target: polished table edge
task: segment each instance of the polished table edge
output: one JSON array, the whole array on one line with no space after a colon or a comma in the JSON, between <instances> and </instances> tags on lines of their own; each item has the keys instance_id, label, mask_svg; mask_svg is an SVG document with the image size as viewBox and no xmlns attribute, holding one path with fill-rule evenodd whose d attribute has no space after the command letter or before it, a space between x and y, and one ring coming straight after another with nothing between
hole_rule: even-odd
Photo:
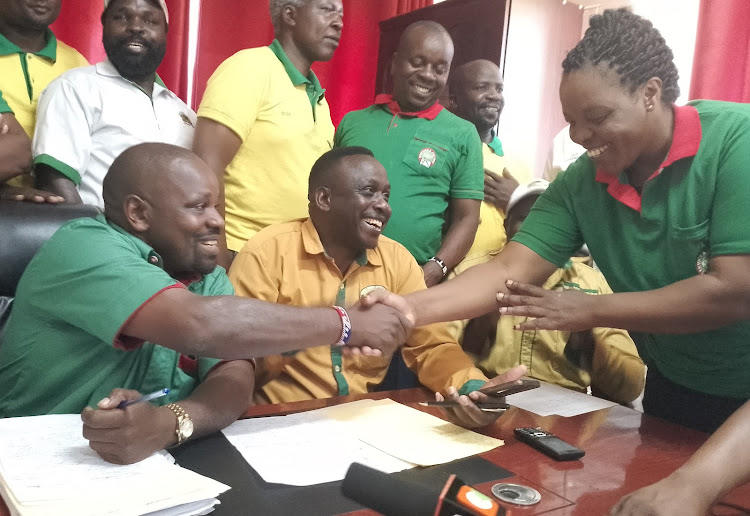
<instances>
[{"instance_id":1,"label":"polished table edge","mask_svg":"<svg viewBox=\"0 0 750 516\"><path fill-rule=\"evenodd\" d=\"M707 438L707 434L676 425L622 406L613 407L573 417L541 416L511 406L493 425L475 430L479 433L504 440L506 445L484 453L480 456L514 473L514 477L502 480L528 485L543 492L543 504L522 508L505 504L516 514L605 514L622 496L665 477L684 463ZM362 399L390 399L440 417L440 408L418 406L419 402L433 399L434 394L425 388L417 388L294 402L251 406L244 417L278 416L328 407ZM555 462L514 438L513 429L522 426L539 426L557 435L562 439L585 450L587 455L579 461ZM740 508L750 507L750 482L733 490L723 500ZM474 486L482 492L489 495L493 481ZM748 514L740 510L732 512L725 505L718 514ZM9 516L10 511L0 499L0 516ZM373 514L373 511L357 511L357 515Z\"/></svg>"}]
</instances>

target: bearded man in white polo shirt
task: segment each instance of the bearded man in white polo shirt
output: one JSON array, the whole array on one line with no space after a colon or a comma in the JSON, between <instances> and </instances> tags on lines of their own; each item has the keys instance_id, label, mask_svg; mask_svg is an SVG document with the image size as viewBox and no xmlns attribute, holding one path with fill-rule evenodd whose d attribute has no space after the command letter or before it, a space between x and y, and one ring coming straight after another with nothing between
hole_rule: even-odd
<instances>
[{"instance_id":1,"label":"bearded man in white polo shirt","mask_svg":"<svg viewBox=\"0 0 750 516\"><path fill-rule=\"evenodd\" d=\"M111 164L121 152L134 145L146 142L168 143L188 148L192 145L196 115L183 101L166 88L155 72L165 56L168 25L168 13L164 0L106 0L102 17L104 46L108 59L90 67L76 69L62 75L50 84L40 97L36 132L32 143L37 187L62 195L69 202L90 204L103 207L102 181Z\"/></svg>"}]
</instances>

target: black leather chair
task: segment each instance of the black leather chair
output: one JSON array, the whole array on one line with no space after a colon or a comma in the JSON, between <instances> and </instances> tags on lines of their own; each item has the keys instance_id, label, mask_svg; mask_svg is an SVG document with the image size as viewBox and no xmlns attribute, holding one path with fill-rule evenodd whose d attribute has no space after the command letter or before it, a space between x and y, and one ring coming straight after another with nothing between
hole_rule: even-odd
<instances>
[{"instance_id":1,"label":"black leather chair","mask_svg":"<svg viewBox=\"0 0 750 516\"><path fill-rule=\"evenodd\" d=\"M20 278L31 259L41 246L56 232L59 227L69 220L86 216L95 217L99 212L98 208L88 205L56 205L11 201L0 201L0 346L2 343L4 330Z\"/></svg>"}]
</instances>

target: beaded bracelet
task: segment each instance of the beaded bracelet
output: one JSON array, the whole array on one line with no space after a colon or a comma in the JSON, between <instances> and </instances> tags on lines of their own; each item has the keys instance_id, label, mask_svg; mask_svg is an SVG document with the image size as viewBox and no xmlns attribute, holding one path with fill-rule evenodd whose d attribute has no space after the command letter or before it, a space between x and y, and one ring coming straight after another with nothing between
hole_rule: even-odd
<instances>
[{"instance_id":1,"label":"beaded bracelet","mask_svg":"<svg viewBox=\"0 0 750 516\"><path fill-rule=\"evenodd\" d=\"M352 329L351 322L348 314L345 309L339 306L333 306L332 308L338 313L341 319L342 325L342 331L341 336L339 340L335 345L340 346L346 345L350 338Z\"/></svg>"}]
</instances>

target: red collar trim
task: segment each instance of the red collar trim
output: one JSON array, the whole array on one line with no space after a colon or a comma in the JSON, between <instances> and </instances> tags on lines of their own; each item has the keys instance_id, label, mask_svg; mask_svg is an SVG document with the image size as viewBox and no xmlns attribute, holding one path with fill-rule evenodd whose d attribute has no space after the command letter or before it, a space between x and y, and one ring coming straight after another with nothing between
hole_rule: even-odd
<instances>
[{"instance_id":1,"label":"red collar trim","mask_svg":"<svg viewBox=\"0 0 750 516\"><path fill-rule=\"evenodd\" d=\"M191 284L201 280L204 276L198 273L193 274L195 275L186 275L176 279L186 287L190 286Z\"/></svg>"},{"instance_id":2,"label":"red collar trim","mask_svg":"<svg viewBox=\"0 0 750 516\"><path fill-rule=\"evenodd\" d=\"M424 110L416 112L406 112L402 111L397 101L394 100L392 95L385 94L381 94L376 96L374 104L379 105L386 105L393 115L397 115L423 118L431 121L435 119L444 108L444 107L437 102L430 107Z\"/></svg>"},{"instance_id":3,"label":"red collar trim","mask_svg":"<svg viewBox=\"0 0 750 516\"><path fill-rule=\"evenodd\" d=\"M702 131L699 113L695 107L689 105L680 107L673 105L674 119L674 127L672 143L666 158L658 170L653 173L647 180L648 181L660 174L662 170L680 159L695 156L699 149L702 137ZM598 168L596 172L596 182L608 184L607 192L613 197L625 205L639 212L641 211L641 196L633 186L620 183L619 178L610 174Z\"/></svg>"}]
</instances>

